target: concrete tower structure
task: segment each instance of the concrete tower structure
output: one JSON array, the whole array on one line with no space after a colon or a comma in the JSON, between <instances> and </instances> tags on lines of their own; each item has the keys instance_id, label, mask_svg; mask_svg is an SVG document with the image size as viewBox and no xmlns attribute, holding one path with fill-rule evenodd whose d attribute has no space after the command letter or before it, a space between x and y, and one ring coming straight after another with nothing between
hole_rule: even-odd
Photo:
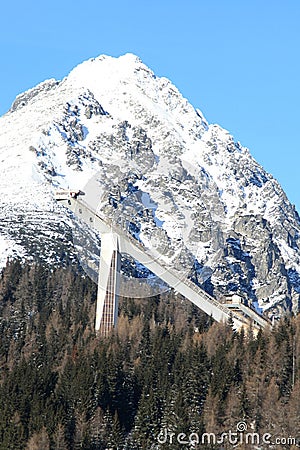
<instances>
[{"instance_id":1,"label":"concrete tower structure","mask_svg":"<svg viewBox=\"0 0 300 450\"><path fill-rule=\"evenodd\" d=\"M118 305L120 265L119 238L116 233L103 233L101 236L101 244L100 265L98 281L98 290L96 311L95 330L102 335L107 336L117 324L118 310Z\"/></svg>"}]
</instances>

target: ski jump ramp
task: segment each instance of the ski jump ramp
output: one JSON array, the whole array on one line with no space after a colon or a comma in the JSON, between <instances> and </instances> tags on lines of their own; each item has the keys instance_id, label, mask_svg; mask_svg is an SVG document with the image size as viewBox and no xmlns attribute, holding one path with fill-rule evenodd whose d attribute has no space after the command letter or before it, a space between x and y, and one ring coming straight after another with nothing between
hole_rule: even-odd
<instances>
[{"instance_id":1,"label":"ski jump ramp","mask_svg":"<svg viewBox=\"0 0 300 450\"><path fill-rule=\"evenodd\" d=\"M260 329L270 325L269 321L254 310L242 304L234 303L222 304L186 277L181 277L173 270L163 266L154 250L147 249L128 233L117 225L112 223L100 216L97 210L97 206L83 200L80 191L58 191L56 195L56 199L74 213L77 217L97 231L101 237L101 248L96 311L95 330L104 336L108 335L117 324L120 263L120 253L126 253L142 264L167 284L193 303L199 308L218 322L225 322L232 318L236 330L252 327L254 334Z\"/></svg>"}]
</instances>

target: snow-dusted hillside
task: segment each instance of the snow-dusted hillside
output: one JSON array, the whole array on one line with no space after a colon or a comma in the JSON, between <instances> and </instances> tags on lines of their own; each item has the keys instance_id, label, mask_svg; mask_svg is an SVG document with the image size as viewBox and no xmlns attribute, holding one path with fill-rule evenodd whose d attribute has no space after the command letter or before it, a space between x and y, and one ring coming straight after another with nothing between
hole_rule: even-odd
<instances>
[{"instance_id":1,"label":"snow-dusted hillside","mask_svg":"<svg viewBox=\"0 0 300 450\"><path fill-rule=\"evenodd\" d=\"M77 67L62 81L49 80L18 96L8 113L0 119L1 197L0 247L2 264L13 253L33 258L39 257L54 261L60 261L67 257L73 260L80 246L73 246L73 240L81 225L55 203L54 192L60 187L85 190L91 179L97 178L99 185L98 207L101 212L127 229L146 246L155 246L169 265L188 267L192 279L201 282L199 275L204 265L214 270L204 287L221 301L225 294L239 292L256 306L280 311L292 308L298 312L300 284L299 218L280 186L251 156L248 150L235 142L228 132L217 125L209 125L199 110L194 109L168 79L156 77L135 55L128 54L118 58L103 56L87 61Z\"/></svg>"}]
</instances>

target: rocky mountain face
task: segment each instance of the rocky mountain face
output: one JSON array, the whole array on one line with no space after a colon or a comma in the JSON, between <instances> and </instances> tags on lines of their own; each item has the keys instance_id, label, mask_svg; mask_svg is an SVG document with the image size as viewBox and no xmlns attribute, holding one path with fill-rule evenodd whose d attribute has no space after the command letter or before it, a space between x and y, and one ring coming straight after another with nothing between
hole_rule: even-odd
<instances>
[{"instance_id":1,"label":"rocky mountain face","mask_svg":"<svg viewBox=\"0 0 300 450\"><path fill-rule=\"evenodd\" d=\"M300 282L299 217L280 186L227 131L216 125L209 125L199 110L193 108L168 79L158 77L135 56L129 54L118 58L103 56L82 63L61 81L49 80L18 96L9 111L0 120L1 195L0 222L0 259L2 266L8 256L18 255L23 258L40 259L59 264L67 260L75 261L79 254L88 251L91 258L99 249L98 237L55 202L54 193L58 188L85 189L96 180L98 187L97 209L103 215L125 229L146 247L155 249L166 266L181 268L193 280L221 301L229 294L238 293L255 306L276 315L299 310ZM136 269L124 262L124 272Z\"/></svg>"}]
</instances>

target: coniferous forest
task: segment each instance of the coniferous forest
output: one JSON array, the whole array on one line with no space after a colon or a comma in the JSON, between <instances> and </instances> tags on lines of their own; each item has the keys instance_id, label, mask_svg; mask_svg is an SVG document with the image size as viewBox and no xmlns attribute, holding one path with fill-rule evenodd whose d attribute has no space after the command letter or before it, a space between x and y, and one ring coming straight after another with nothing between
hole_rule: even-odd
<instances>
[{"instance_id":1,"label":"coniferous forest","mask_svg":"<svg viewBox=\"0 0 300 450\"><path fill-rule=\"evenodd\" d=\"M271 330L262 331L255 337L251 330L234 333L231 323L217 324L187 301L171 291L155 298L141 299L124 298L120 301L118 329L109 338L100 338L94 334L94 322L96 287L90 280L68 268L51 269L38 265L23 265L17 261L7 263L0 280L0 398L1 404L0 427L0 449L63 450L83 449L88 450L192 449L267 448L285 449L299 447L288 437L300 438L300 317L284 319ZM270 435L273 444L254 445L251 441L197 443L196 437L208 432L220 436L230 430Z\"/></svg>"}]
</instances>

